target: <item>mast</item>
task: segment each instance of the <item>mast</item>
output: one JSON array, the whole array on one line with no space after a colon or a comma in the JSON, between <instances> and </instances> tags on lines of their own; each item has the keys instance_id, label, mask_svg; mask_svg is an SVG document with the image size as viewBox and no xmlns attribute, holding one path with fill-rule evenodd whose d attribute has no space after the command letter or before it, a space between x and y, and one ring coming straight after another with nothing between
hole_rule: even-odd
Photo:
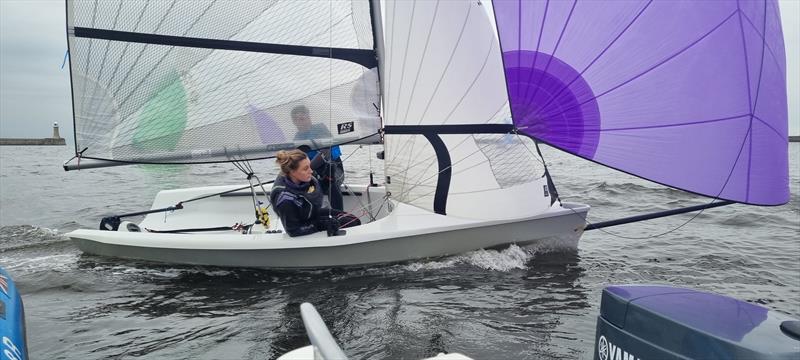
<instances>
[{"instance_id":1,"label":"mast","mask_svg":"<svg viewBox=\"0 0 800 360\"><path fill-rule=\"evenodd\" d=\"M382 102L385 93L384 78L384 56L385 52L384 47L383 25L381 8L380 4L380 0L370 0L370 7L372 20L371 22L372 26L374 50L376 54L377 60L380 95L380 98Z\"/></svg>"},{"instance_id":2,"label":"mast","mask_svg":"<svg viewBox=\"0 0 800 360\"><path fill-rule=\"evenodd\" d=\"M65 28L67 35L67 59L69 62L68 69L71 83L73 82L72 65L72 58L70 55L71 42L69 36L72 26L72 22L74 11L73 4L75 3L65 0L65 7L66 15ZM73 141L74 151L77 157L79 150L78 152L77 132L76 114L75 107L75 93L73 87L70 85L70 104L72 115L73 129Z\"/></svg>"}]
</instances>

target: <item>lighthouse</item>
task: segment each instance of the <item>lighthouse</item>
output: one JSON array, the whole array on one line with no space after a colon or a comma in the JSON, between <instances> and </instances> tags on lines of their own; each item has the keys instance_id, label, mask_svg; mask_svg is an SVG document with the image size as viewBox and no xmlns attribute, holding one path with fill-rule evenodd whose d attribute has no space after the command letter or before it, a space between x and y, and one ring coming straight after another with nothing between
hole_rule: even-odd
<instances>
[{"instance_id":1,"label":"lighthouse","mask_svg":"<svg viewBox=\"0 0 800 360\"><path fill-rule=\"evenodd\" d=\"M59 132L59 127L57 122L54 122L53 129L53 134L52 138L56 139L60 139L61 138Z\"/></svg>"}]
</instances>

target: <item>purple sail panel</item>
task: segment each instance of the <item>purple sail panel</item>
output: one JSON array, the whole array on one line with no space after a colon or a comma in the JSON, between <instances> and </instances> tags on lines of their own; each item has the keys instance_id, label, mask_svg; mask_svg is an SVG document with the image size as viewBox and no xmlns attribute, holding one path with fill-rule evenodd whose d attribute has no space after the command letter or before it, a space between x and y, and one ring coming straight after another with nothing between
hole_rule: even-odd
<instances>
[{"instance_id":1,"label":"purple sail panel","mask_svg":"<svg viewBox=\"0 0 800 360\"><path fill-rule=\"evenodd\" d=\"M662 184L711 197L759 205L776 205L788 202L788 124L786 86L785 53L777 1L617 1L613 2L494 0L493 5L502 51L510 106L515 125L522 131L555 147L619 170Z\"/></svg>"},{"instance_id":2,"label":"purple sail panel","mask_svg":"<svg viewBox=\"0 0 800 360\"><path fill-rule=\"evenodd\" d=\"M248 105L248 112L253 121L256 125L262 143L267 144L271 144L285 142L286 138L282 130L273 117L269 115L266 111L252 105Z\"/></svg>"},{"instance_id":3,"label":"purple sail panel","mask_svg":"<svg viewBox=\"0 0 800 360\"><path fill-rule=\"evenodd\" d=\"M513 51L504 53L508 90L512 109L516 113L514 119L516 127L530 134L552 134L551 141L557 143L567 151L587 157L592 157L596 150L599 134L600 116L598 106L590 87L572 67L547 54L529 51ZM542 108L553 108L558 110L543 114L537 111Z\"/></svg>"}]
</instances>

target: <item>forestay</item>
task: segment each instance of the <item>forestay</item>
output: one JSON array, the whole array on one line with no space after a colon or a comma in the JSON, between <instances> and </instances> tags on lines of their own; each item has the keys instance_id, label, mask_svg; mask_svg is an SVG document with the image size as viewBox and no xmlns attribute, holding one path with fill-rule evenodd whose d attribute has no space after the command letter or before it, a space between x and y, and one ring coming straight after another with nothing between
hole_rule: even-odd
<instances>
[{"instance_id":1,"label":"forestay","mask_svg":"<svg viewBox=\"0 0 800 360\"><path fill-rule=\"evenodd\" d=\"M479 1L393 1L385 4L384 37L385 41L384 74L384 110L387 188L394 199L443 214L470 218L501 219L539 213L550 206L550 198L545 198L541 184L533 191L531 183L542 180L544 169L531 139L513 133L499 45L492 24L484 7ZM487 125L502 129L507 125L505 133L483 133ZM392 130L412 132L417 135L402 135Z\"/></svg>"},{"instance_id":2,"label":"forestay","mask_svg":"<svg viewBox=\"0 0 800 360\"><path fill-rule=\"evenodd\" d=\"M512 114L517 128L549 144L584 158L666 185L707 196L751 204L776 205L788 202L787 109L785 55L777 1L545 1L499 0L493 3L502 49Z\"/></svg>"},{"instance_id":3,"label":"forestay","mask_svg":"<svg viewBox=\"0 0 800 360\"><path fill-rule=\"evenodd\" d=\"M76 151L84 150L82 157L127 162L162 163L195 163L271 156L276 149L297 147L297 138L311 138L318 147L341 143L375 134L380 126L378 84L369 3L364 1L221 1L213 0L175 1L69 0L68 5L68 36L73 93ZM301 134L291 118L291 110L299 105L308 107L314 135Z\"/></svg>"}]
</instances>

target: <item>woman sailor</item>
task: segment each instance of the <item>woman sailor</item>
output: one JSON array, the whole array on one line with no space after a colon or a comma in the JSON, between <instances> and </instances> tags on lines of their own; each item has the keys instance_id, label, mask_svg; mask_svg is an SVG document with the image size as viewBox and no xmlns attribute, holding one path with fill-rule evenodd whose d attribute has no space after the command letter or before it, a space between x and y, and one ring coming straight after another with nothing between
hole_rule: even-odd
<instances>
[{"instance_id":1,"label":"woman sailor","mask_svg":"<svg viewBox=\"0 0 800 360\"><path fill-rule=\"evenodd\" d=\"M270 195L270 202L281 219L285 231L292 237L310 234L319 231L327 231L329 236L345 234L338 228L360 225L359 219L354 216L343 211L323 207L323 195L319 182L313 175L311 162L302 150L291 150L289 151L279 151L276 156L276 161L280 168L280 172L273 185Z\"/></svg>"}]
</instances>

